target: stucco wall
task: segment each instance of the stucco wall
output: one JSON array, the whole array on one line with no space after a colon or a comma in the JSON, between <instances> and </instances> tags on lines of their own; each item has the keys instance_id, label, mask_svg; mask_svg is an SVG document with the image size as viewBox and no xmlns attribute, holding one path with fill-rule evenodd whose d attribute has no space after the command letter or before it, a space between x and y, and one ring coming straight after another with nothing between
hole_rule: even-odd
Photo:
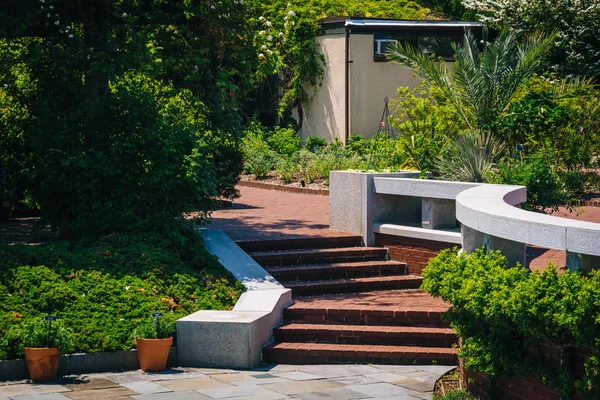
<instances>
[{"instance_id":1,"label":"stucco wall","mask_svg":"<svg viewBox=\"0 0 600 400\"><path fill-rule=\"evenodd\" d=\"M330 141L337 137L344 140L345 124L345 95L344 91L345 73L344 65L345 59L345 34L321 36L317 38L322 53L326 61L326 68L321 87L316 91L308 107L304 109L304 120L300 134L303 141L309 136L318 136Z\"/></svg>"},{"instance_id":2,"label":"stucco wall","mask_svg":"<svg viewBox=\"0 0 600 400\"><path fill-rule=\"evenodd\" d=\"M381 62L374 62L374 36L370 34L351 34L350 39L350 88L350 133L360 134L366 138L373 136L376 132L380 123L383 110L385 97L397 98L397 89L402 86L408 86L413 88L421 81L414 77L410 68L394 63L385 61Z\"/></svg>"}]
</instances>

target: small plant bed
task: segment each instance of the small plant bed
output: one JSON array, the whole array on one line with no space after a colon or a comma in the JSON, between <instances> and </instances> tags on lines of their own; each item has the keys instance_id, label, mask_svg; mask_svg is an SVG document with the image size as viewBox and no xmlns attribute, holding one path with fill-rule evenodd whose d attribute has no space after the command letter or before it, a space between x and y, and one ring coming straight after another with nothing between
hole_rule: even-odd
<instances>
[{"instance_id":1,"label":"small plant bed","mask_svg":"<svg viewBox=\"0 0 600 400\"><path fill-rule=\"evenodd\" d=\"M448 372L441 377L436 383L433 398L436 400L475 400L476 397L468 393L462 386L458 369L453 370Z\"/></svg>"},{"instance_id":2,"label":"small plant bed","mask_svg":"<svg viewBox=\"0 0 600 400\"><path fill-rule=\"evenodd\" d=\"M252 174L243 174L240 178L241 181L248 182L256 182L286 187L299 188L303 188L321 190L329 190L329 186L325 179L318 179L313 182L308 183L299 178L293 181L286 181L281 178L276 172L272 171L262 177L258 177Z\"/></svg>"},{"instance_id":3,"label":"small plant bed","mask_svg":"<svg viewBox=\"0 0 600 400\"><path fill-rule=\"evenodd\" d=\"M56 316L72 334L71 343L63 352L92 352L129 350L134 348L134 330L154 312L162 312L164 323L171 323L184 316L202 309L230 310L243 291L243 286L204 249L201 238L190 230L178 244L163 240L161 236L148 234L108 235L90 244L59 240L35 246L21 244L0 246L0 359L21 358L29 324L47 315Z\"/></svg>"}]
</instances>

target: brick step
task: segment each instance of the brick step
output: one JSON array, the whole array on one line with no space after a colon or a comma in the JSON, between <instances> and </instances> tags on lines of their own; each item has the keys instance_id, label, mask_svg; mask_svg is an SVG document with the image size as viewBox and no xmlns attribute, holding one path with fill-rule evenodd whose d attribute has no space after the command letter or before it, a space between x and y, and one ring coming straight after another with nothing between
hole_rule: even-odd
<instances>
[{"instance_id":1,"label":"brick step","mask_svg":"<svg viewBox=\"0 0 600 400\"><path fill-rule=\"evenodd\" d=\"M366 345L331 344L284 342L273 344L263 348L263 359L265 363L300 364L346 363L366 363L412 365L436 364L441 365L457 365L458 361L455 349L449 348L398 346Z\"/></svg>"},{"instance_id":2,"label":"brick step","mask_svg":"<svg viewBox=\"0 0 600 400\"><path fill-rule=\"evenodd\" d=\"M304 249L281 251L269 251L249 252L248 254L259 264L264 267L273 266L296 265L309 264L351 262L366 261L383 261L387 260L387 249L381 248L357 247L347 247L343 248Z\"/></svg>"},{"instance_id":3,"label":"brick step","mask_svg":"<svg viewBox=\"0 0 600 400\"><path fill-rule=\"evenodd\" d=\"M399 276L383 276L345 279L312 281L288 282L283 282L284 287L292 289L294 295L299 295L329 293L354 292L361 291L361 292L391 289L415 289L419 288L424 278L411 275L401 275Z\"/></svg>"},{"instance_id":4,"label":"brick step","mask_svg":"<svg viewBox=\"0 0 600 400\"><path fill-rule=\"evenodd\" d=\"M293 323L279 327L274 330L276 342L300 342L379 345L432 347L451 347L458 342L457 336L451 328L444 328L385 326L337 325L313 324L303 324Z\"/></svg>"},{"instance_id":5,"label":"brick step","mask_svg":"<svg viewBox=\"0 0 600 400\"><path fill-rule=\"evenodd\" d=\"M280 282L321 280L330 279L344 279L361 277L378 276L407 275L407 264L394 261L370 261L368 262L359 262L290 266L267 267L268 272Z\"/></svg>"},{"instance_id":6,"label":"brick step","mask_svg":"<svg viewBox=\"0 0 600 400\"><path fill-rule=\"evenodd\" d=\"M367 325L376 326L394 326L447 327L441 316L447 311L449 306L440 300L433 298L422 290L396 290L308 297L296 299L294 304L284 310L284 322L289 323Z\"/></svg>"},{"instance_id":7,"label":"brick step","mask_svg":"<svg viewBox=\"0 0 600 400\"><path fill-rule=\"evenodd\" d=\"M272 251L299 249L335 248L352 247L358 247L362 246L362 237L355 235L344 235L342 236L324 237L285 239L246 241L237 241L236 244L247 252Z\"/></svg>"}]
</instances>

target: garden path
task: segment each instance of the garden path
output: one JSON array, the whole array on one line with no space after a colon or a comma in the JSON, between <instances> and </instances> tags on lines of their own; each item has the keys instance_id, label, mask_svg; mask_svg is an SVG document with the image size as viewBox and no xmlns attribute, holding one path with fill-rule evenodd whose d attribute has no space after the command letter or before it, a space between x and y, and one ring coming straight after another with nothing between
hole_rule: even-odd
<instances>
[{"instance_id":1,"label":"garden path","mask_svg":"<svg viewBox=\"0 0 600 400\"><path fill-rule=\"evenodd\" d=\"M340 236L343 232L334 231L329 229L329 196L310 195L246 187L238 187L241 197L234 201L231 208L213 212L212 223L207 227L224 231L234 240L271 240L296 238ZM528 251L528 264L531 269L539 270L545 268L549 260L555 263L560 267L564 267L566 263L566 255L564 251L530 247ZM600 223L600 207L577 207L574 212L569 213L567 209L561 207L555 215L566 218L592 222Z\"/></svg>"}]
</instances>

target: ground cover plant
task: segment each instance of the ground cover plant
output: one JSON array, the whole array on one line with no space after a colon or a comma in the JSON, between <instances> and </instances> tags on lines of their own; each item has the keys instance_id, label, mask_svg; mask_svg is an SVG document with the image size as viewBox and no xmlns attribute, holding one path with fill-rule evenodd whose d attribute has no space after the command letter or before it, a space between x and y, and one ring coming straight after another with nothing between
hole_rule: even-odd
<instances>
[{"instance_id":1,"label":"ground cover plant","mask_svg":"<svg viewBox=\"0 0 600 400\"><path fill-rule=\"evenodd\" d=\"M598 398L600 391L600 344L598 340L600 336L600 294L597 289L600 284L600 271L595 270L587 274L578 272L558 271L553 265L542 271L531 272L519 265L507 269L506 258L498 251L487 252L482 248L473 253L457 253L457 249L443 251L435 258L431 259L428 266L423 272L424 280L422 288L434 296L439 297L451 304L450 310L445 314L445 318L463 340L459 353L467 369L487 374L491 379L521 375L532 375L560 392L563 399L572 398L576 393L586 398ZM585 362L585 368L580 368L574 363L583 363L581 359L575 359L575 347L591 349L591 356ZM559 351L553 355L543 352L543 344L555 346Z\"/></svg>"},{"instance_id":2,"label":"ground cover plant","mask_svg":"<svg viewBox=\"0 0 600 400\"><path fill-rule=\"evenodd\" d=\"M170 322L201 309L231 309L244 289L218 262L215 257L205 251L198 236L189 233L186 244L175 245L158 235L114 234L85 245L63 240L37 245L0 245L0 359L20 357L29 325L49 314L54 315L73 332L68 351L85 352L128 350L134 347L133 331L150 318L152 312L163 312L165 322Z\"/></svg>"}]
</instances>

